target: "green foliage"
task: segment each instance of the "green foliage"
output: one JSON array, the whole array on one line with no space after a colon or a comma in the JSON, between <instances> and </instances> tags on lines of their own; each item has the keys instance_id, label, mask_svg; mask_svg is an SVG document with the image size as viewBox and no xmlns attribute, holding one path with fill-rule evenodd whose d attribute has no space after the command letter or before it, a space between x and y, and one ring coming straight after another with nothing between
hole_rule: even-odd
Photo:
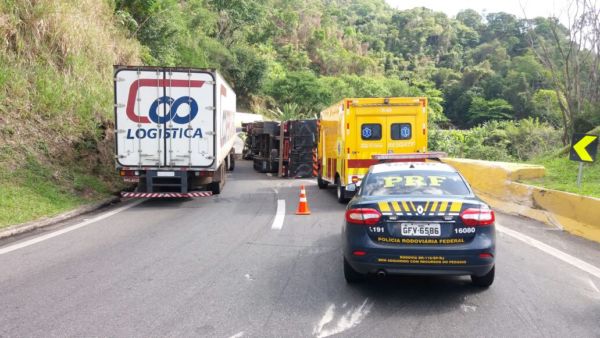
<instances>
[{"instance_id":1,"label":"green foliage","mask_svg":"<svg viewBox=\"0 0 600 338\"><path fill-rule=\"evenodd\" d=\"M484 98L476 97L472 100L467 117L469 125L476 125L488 121L507 120L512 118L513 110L512 106L506 101L502 99L485 100Z\"/></svg>"},{"instance_id":2,"label":"green foliage","mask_svg":"<svg viewBox=\"0 0 600 338\"><path fill-rule=\"evenodd\" d=\"M392 9L382 0L327 1L251 0L232 1L214 0L193 0L182 2L174 0L116 0L115 13L118 22L142 43L142 60L150 64L211 67L219 69L235 88L242 109L249 107L263 111L295 102L305 112L315 112L346 96L365 96L426 95L430 100L432 121L442 126L465 128L488 121L536 117L555 125L563 123L548 104L543 104L542 91L551 89L553 80L529 47L530 39L525 33L528 25L533 24L536 33L551 38L550 19L523 20L506 13L489 13L484 17L472 10L462 10L455 18L424 8L401 11ZM586 120L577 120L580 127L588 126L588 120L595 120L593 107L588 107Z\"/></svg>"},{"instance_id":3,"label":"green foliage","mask_svg":"<svg viewBox=\"0 0 600 338\"><path fill-rule=\"evenodd\" d=\"M316 114L313 114L305 112L302 109L299 104L293 103L285 103L282 108L269 109L266 114L268 118L279 121L285 121L307 119L311 119L316 118Z\"/></svg>"},{"instance_id":4,"label":"green foliage","mask_svg":"<svg viewBox=\"0 0 600 338\"><path fill-rule=\"evenodd\" d=\"M137 40L129 38L122 27L133 23L125 13L115 13L109 2L88 0L38 1L13 0L0 2L0 97L2 101L0 121L0 196L0 227L58 213L84 203L100 199L116 189L112 155L113 144L109 130L112 111L112 65L117 64L138 64L140 48Z\"/></svg>"},{"instance_id":5,"label":"green foliage","mask_svg":"<svg viewBox=\"0 0 600 338\"><path fill-rule=\"evenodd\" d=\"M15 224L21 223L46 216L52 216L83 204L97 201L109 193L111 189L96 175L76 173L74 180L65 181L54 173L52 168L46 164L39 163L34 153L30 153L26 156L24 165L17 171L12 172L8 171L0 165L1 172L0 177L0 193L5 197L0 200L0 228ZM72 181L74 185L70 186Z\"/></svg>"},{"instance_id":6,"label":"green foliage","mask_svg":"<svg viewBox=\"0 0 600 338\"><path fill-rule=\"evenodd\" d=\"M561 124L562 114L559 105L558 98L555 90L541 89L534 94L532 98L533 114L542 120L547 122L553 126L558 128ZM600 123L597 123L598 126Z\"/></svg>"},{"instance_id":7,"label":"green foliage","mask_svg":"<svg viewBox=\"0 0 600 338\"><path fill-rule=\"evenodd\" d=\"M269 84L266 92L281 104L285 104L294 103L303 107L306 112L316 113L325 108L331 99L331 92L321 83L316 75L309 71L301 71L297 72L290 72L284 78L278 79Z\"/></svg>"},{"instance_id":8,"label":"green foliage","mask_svg":"<svg viewBox=\"0 0 600 338\"><path fill-rule=\"evenodd\" d=\"M236 46L231 49L233 56L232 62L224 67L223 69L232 79L236 93L242 99L246 98L258 88L262 87L268 68L268 63L256 50L246 46Z\"/></svg>"},{"instance_id":9,"label":"green foliage","mask_svg":"<svg viewBox=\"0 0 600 338\"><path fill-rule=\"evenodd\" d=\"M468 130L441 130L436 128L430 129L429 149L446 152L451 156L478 159L504 161L524 161L554 152L560 147L560 132L549 124L533 119L527 119L518 121L491 121Z\"/></svg>"}]
</instances>

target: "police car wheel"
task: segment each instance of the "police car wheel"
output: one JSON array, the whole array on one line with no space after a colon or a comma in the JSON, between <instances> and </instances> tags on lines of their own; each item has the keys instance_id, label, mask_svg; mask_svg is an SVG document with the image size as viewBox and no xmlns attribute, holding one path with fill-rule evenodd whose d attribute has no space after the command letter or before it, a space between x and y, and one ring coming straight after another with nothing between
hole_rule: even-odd
<instances>
[{"instance_id":1,"label":"police car wheel","mask_svg":"<svg viewBox=\"0 0 600 338\"><path fill-rule=\"evenodd\" d=\"M320 175L317 178L318 187L321 189L326 189L328 185L328 182L324 181Z\"/></svg>"},{"instance_id":2,"label":"police car wheel","mask_svg":"<svg viewBox=\"0 0 600 338\"><path fill-rule=\"evenodd\" d=\"M349 284L358 283L364 281L365 277L365 276L359 273L350 266L350 265L344 257L343 261L344 267L343 265L345 281Z\"/></svg>"},{"instance_id":3,"label":"police car wheel","mask_svg":"<svg viewBox=\"0 0 600 338\"><path fill-rule=\"evenodd\" d=\"M491 286L494 280L495 272L495 267L493 267L488 273L482 276L478 276L472 275L471 276L472 283L476 286L483 287L487 287Z\"/></svg>"}]
</instances>

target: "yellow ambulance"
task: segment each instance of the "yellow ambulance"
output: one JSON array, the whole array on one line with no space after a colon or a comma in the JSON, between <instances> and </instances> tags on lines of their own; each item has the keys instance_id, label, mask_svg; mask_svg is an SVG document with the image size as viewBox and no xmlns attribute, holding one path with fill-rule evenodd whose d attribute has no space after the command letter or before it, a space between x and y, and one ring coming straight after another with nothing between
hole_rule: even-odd
<instances>
[{"instance_id":1,"label":"yellow ambulance","mask_svg":"<svg viewBox=\"0 0 600 338\"><path fill-rule=\"evenodd\" d=\"M319 121L318 168L318 187L324 189L330 184L337 185L337 199L342 203L347 202L354 194L345 190L347 184L359 182L371 165L382 162L413 161L424 161L423 153L427 152L427 99L423 97L398 97L394 98L347 98L321 112Z\"/></svg>"}]
</instances>

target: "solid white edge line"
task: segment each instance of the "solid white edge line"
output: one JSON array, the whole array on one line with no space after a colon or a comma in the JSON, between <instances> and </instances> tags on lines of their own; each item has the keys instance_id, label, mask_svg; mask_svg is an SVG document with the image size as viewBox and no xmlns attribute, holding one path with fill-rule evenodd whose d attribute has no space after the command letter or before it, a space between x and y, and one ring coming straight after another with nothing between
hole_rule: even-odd
<instances>
[{"instance_id":1,"label":"solid white edge line","mask_svg":"<svg viewBox=\"0 0 600 338\"><path fill-rule=\"evenodd\" d=\"M285 215L285 200L281 199L280 199L278 200L277 201L277 208L275 217L271 228L274 230L280 230L282 229Z\"/></svg>"},{"instance_id":2,"label":"solid white edge line","mask_svg":"<svg viewBox=\"0 0 600 338\"><path fill-rule=\"evenodd\" d=\"M107 218L140 204L145 201L145 199L141 199L116 209L99 215L95 217L62 229L51 233L47 234L28 240L11 245L0 249L0 255L1 255L33 245L41 242L64 234L81 228L91 224Z\"/></svg>"},{"instance_id":3,"label":"solid white edge line","mask_svg":"<svg viewBox=\"0 0 600 338\"><path fill-rule=\"evenodd\" d=\"M544 243L534 239L526 235L498 224L496 224L496 229L501 232L523 242L538 249L575 267L600 279L600 268L597 267L577 258Z\"/></svg>"}]
</instances>

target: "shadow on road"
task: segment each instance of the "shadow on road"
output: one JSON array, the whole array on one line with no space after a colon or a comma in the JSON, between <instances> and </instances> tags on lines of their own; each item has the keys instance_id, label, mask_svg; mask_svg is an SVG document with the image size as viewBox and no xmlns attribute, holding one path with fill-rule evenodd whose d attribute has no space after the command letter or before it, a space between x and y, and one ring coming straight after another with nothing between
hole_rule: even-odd
<instances>
[{"instance_id":1,"label":"shadow on road","mask_svg":"<svg viewBox=\"0 0 600 338\"><path fill-rule=\"evenodd\" d=\"M314 302L324 308L331 304L339 306L347 303L355 307L368 299L368 304L376 304L375 310L384 316L389 315L398 315L415 316L437 314L456 311L469 311L468 307L464 309L466 297L478 294L487 290L472 285L468 276L460 277L400 276L388 276L382 279L370 276L365 282L351 285L347 284L343 276L343 269L340 234L336 234L321 238L309 247L299 249L299 254L285 262L281 271L287 271L291 265L296 268L291 273L295 290L291 289L285 290L290 293L301 292L296 290L311 290L319 292L320 296L310 297ZM291 300L301 296L299 295L290 295ZM289 307L296 307L294 303L289 303ZM315 309L311 306L306 309ZM327 304L322 304L325 299Z\"/></svg>"}]
</instances>

